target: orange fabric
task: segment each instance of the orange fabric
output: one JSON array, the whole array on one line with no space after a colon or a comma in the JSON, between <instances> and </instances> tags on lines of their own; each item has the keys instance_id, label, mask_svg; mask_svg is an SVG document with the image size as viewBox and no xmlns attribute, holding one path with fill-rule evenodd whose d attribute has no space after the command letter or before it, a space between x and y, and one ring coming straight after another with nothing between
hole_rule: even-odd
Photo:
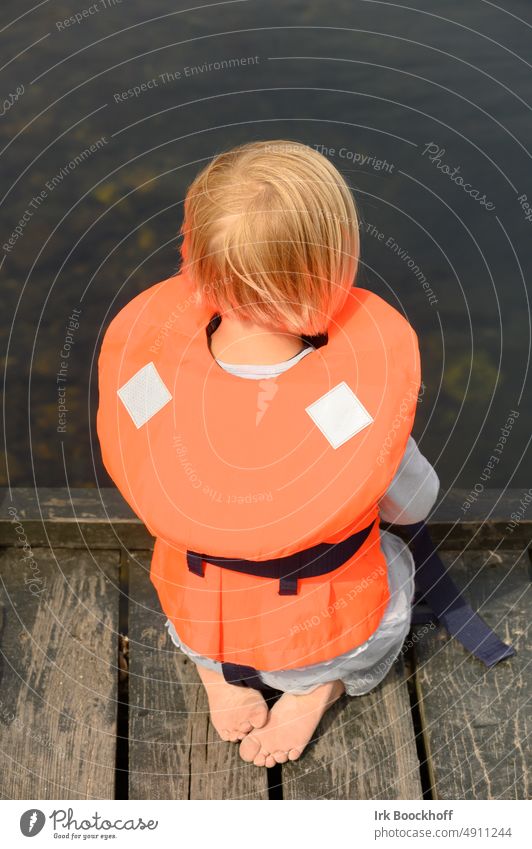
<instances>
[{"instance_id":1,"label":"orange fabric","mask_svg":"<svg viewBox=\"0 0 532 849\"><path fill-rule=\"evenodd\" d=\"M186 549L262 561L324 542L339 541L370 523L400 461L413 423L420 380L417 336L406 320L386 302L369 291L354 288L330 329L327 343L275 378L257 381L230 375L215 362L208 348L206 327L212 315L196 305L189 281L182 273L153 286L133 299L115 318L106 332L99 359L100 401L96 423L104 464L119 490L156 539L150 574L164 611L187 646L215 660L246 664L265 671L287 669L327 660L364 642L377 628L389 597L385 563L379 543L378 521L365 544L351 560L328 575L299 581L298 596L279 596L278 582L232 572L207 563L203 579L188 571ZM344 380L375 421L335 450L304 409ZM153 362L173 399L137 429L116 391L149 362Z\"/></svg>"}]
</instances>

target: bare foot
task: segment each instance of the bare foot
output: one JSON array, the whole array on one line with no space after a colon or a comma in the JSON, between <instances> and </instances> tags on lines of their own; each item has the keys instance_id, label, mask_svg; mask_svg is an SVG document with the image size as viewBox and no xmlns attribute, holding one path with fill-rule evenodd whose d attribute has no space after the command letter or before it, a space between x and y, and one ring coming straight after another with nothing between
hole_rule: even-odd
<instances>
[{"instance_id":1,"label":"bare foot","mask_svg":"<svg viewBox=\"0 0 532 849\"><path fill-rule=\"evenodd\" d=\"M227 683L222 675L197 665L197 670L207 692L212 723L220 736L225 741L236 742L242 740L247 733L264 725L268 716L268 707L261 693L255 689L234 685Z\"/></svg>"},{"instance_id":2,"label":"bare foot","mask_svg":"<svg viewBox=\"0 0 532 849\"><path fill-rule=\"evenodd\" d=\"M241 758L258 766L272 767L276 763L281 763L299 758L312 736L319 722L327 710L344 692L344 687L341 681L334 681L320 686L308 694L300 695L285 693L270 711L267 722L263 727L254 729L244 737L239 749Z\"/></svg>"}]
</instances>

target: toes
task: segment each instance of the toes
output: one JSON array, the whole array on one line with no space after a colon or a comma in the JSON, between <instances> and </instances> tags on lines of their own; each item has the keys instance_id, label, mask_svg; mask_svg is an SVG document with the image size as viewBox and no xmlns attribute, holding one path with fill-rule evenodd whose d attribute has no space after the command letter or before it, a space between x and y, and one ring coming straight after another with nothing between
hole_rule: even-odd
<instances>
[{"instance_id":1,"label":"toes","mask_svg":"<svg viewBox=\"0 0 532 849\"><path fill-rule=\"evenodd\" d=\"M254 765L258 766L259 767L264 767L266 764L266 758L271 756L265 754L261 752L259 752L253 761Z\"/></svg>"},{"instance_id":2,"label":"toes","mask_svg":"<svg viewBox=\"0 0 532 849\"><path fill-rule=\"evenodd\" d=\"M270 754L266 757L265 761L265 765L268 769L276 765L276 760L274 756Z\"/></svg>"},{"instance_id":3,"label":"toes","mask_svg":"<svg viewBox=\"0 0 532 849\"><path fill-rule=\"evenodd\" d=\"M248 733L252 730L253 726L250 721L246 721L242 723L239 726L238 730L244 734Z\"/></svg>"},{"instance_id":4,"label":"toes","mask_svg":"<svg viewBox=\"0 0 532 849\"><path fill-rule=\"evenodd\" d=\"M288 754L288 759L291 761L297 760L300 757L301 753L299 750L295 749L290 749L289 753Z\"/></svg>"},{"instance_id":5,"label":"toes","mask_svg":"<svg viewBox=\"0 0 532 849\"><path fill-rule=\"evenodd\" d=\"M231 729L223 728L225 729L219 729L214 726L220 738L225 742L239 742L243 740L246 736L244 732L237 728Z\"/></svg>"},{"instance_id":6,"label":"toes","mask_svg":"<svg viewBox=\"0 0 532 849\"><path fill-rule=\"evenodd\" d=\"M275 751L273 754L273 758L274 756L276 762L280 764L288 761L288 753L285 751Z\"/></svg>"},{"instance_id":7,"label":"toes","mask_svg":"<svg viewBox=\"0 0 532 849\"><path fill-rule=\"evenodd\" d=\"M240 757L247 762L253 762L260 750L260 742L249 733L241 742L239 750Z\"/></svg>"}]
</instances>

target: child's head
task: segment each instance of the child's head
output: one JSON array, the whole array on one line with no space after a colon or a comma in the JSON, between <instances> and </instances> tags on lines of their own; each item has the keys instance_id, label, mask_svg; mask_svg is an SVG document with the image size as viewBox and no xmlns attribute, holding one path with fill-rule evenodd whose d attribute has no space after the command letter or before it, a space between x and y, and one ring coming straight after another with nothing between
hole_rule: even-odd
<instances>
[{"instance_id":1,"label":"child's head","mask_svg":"<svg viewBox=\"0 0 532 849\"><path fill-rule=\"evenodd\" d=\"M342 175L322 154L299 142L277 140L246 143L218 155L199 173L190 186L185 200L182 250L183 268L194 282L201 302L218 312L274 330L283 330L297 334L316 335L327 331L331 319L343 305L356 276L359 253L359 229L356 208L350 191Z\"/></svg>"}]
</instances>

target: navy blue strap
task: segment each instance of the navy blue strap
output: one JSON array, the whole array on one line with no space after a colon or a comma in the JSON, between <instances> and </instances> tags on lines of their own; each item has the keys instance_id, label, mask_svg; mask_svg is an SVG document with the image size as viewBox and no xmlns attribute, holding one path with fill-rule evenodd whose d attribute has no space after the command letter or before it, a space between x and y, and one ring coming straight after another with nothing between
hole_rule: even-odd
<instances>
[{"instance_id":1,"label":"navy blue strap","mask_svg":"<svg viewBox=\"0 0 532 849\"><path fill-rule=\"evenodd\" d=\"M451 635L476 657L489 667L504 659L516 654L514 647L504 643L479 615L473 611L460 592L440 558L424 522L414 524L397 526L408 535L416 567L415 583L419 598L417 609L417 622L421 621L420 615L420 604L425 602Z\"/></svg>"},{"instance_id":2,"label":"navy blue strap","mask_svg":"<svg viewBox=\"0 0 532 849\"><path fill-rule=\"evenodd\" d=\"M234 685L250 687L257 690L268 689L262 681L257 670L252 667L244 665L226 662L222 662L222 672L226 682Z\"/></svg>"},{"instance_id":3,"label":"navy blue strap","mask_svg":"<svg viewBox=\"0 0 532 849\"><path fill-rule=\"evenodd\" d=\"M202 556L194 552L187 551L187 562L189 570L200 577L204 577L204 567L203 560Z\"/></svg>"},{"instance_id":4,"label":"navy blue strap","mask_svg":"<svg viewBox=\"0 0 532 849\"><path fill-rule=\"evenodd\" d=\"M375 524L375 519L370 525L338 543L322 543L284 557L258 561L209 555L187 550L187 561L189 570L203 578L203 561L234 571L251 575L280 580L279 595L292 595L297 593L297 582L299 578L315 577L334 571L354 556L366 540Z\"/></svg>"},{"instance_id":5,"label":"navy blue strap","mask_svg":"<svg viewBox=\"0 0 532 849\"><path fill-rule=\"evenodd\" d=\"M278 591L280 595L292 595L297 594L297 584L298 580L297 576L292 575L281 577L279 583L279 591Z\"/></svg>"}]
</instances>

